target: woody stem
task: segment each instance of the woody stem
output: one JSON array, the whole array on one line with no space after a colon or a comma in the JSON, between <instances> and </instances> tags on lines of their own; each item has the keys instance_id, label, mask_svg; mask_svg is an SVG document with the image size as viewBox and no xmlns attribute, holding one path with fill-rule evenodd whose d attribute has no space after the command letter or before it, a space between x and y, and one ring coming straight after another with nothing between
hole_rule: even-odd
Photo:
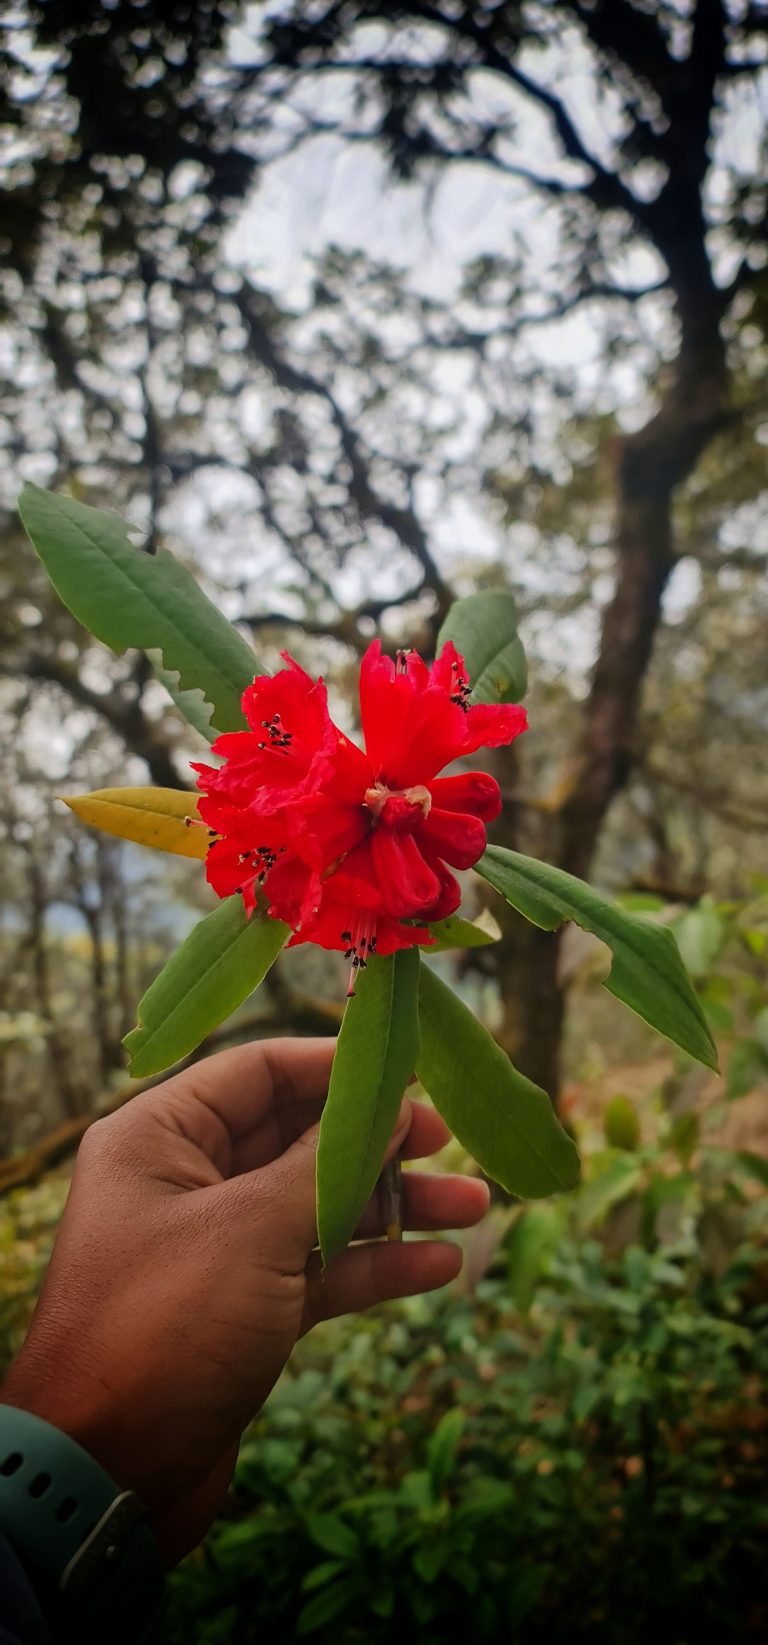
<instances>
[{"instance_id":1,"label":"woody stem","mask_svg":"<svg viewBox=\"0 0 768 1645\"><path fill-rule=\"evenodd\" d=\"M379 1187L380 1201L387 1242L402 1241L403 1229L402 1219L403 1193L401 1157L399 1152L382 1170Z\"/></svg>"}]
</instances>

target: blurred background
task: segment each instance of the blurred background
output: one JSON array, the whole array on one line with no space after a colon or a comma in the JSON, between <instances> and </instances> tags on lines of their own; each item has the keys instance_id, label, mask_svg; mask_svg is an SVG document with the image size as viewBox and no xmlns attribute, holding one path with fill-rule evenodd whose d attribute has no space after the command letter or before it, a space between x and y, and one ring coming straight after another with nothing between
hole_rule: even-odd
<instances>
[{"instance_id":1,"label":"blurred background","mask_svg":"<svg viewBox=\"0 0 768 1645\"><path fill-rule=\"evenodd\" d=\"M768 5L738 0L436 3L22 0L3 14L0 415L0 885L0 1353L8 1360L23 1330L66 1193L72 1149L91 1117L129 1096L121 1045L140 993L210 899L194 863L138 851L78 826L56 796L125 782L187 786L199 742L141 655L114 657L75 624L48 586L14 512L27 479L126 514L146 539L168 544L253 643L256 668L275 669L282 648L328 679L337 715L354 730L357 662L374 633L429 655L451 598L483 587L514 592L530 668L529 735L493 758L506 806L491 836L590 879L674 928L719 1042L723 1079L691 1067L604 993L605 951L579 933L541 934L506 910L501 943L441 962L520 1067L548 1090L585 1151L584 1185L567 1201L531 1209L501 1204L468 1243L458 1290L325 1328L305 1344L243 1449L233 1499L205 1547L177 1574L169 1640L387 1640L404 1627L424 1639L641 1641L768 1638L765 1557L768 1091L768 393ZM299 949L215 1039L334 1029L342 983L328 957ZM467 876L466 907L477 913L486 891Z\"/></svg>"}]
</instances>

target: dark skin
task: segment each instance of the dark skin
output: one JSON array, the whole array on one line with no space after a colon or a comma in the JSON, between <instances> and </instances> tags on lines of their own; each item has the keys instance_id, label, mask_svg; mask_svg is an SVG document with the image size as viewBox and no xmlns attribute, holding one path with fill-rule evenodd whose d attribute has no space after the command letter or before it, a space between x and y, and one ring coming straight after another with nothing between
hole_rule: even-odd
<instances>
[{"instance_id":1,"label":"dark skin","mask_svg":"<svg viewBox=\"0 0 768 1645\"><path fill-rule=\"evenodd\" d=\"M33 1412L76 1438L123 1487L137 1491L147 1507L166 1559L173 1563L201 1539L225 1497L243 1430L263 1404L300 1336L322 1319L442 1286L458 1274L462 1254L445 1242L377 1243L384 1229L376 1195L364 1215L354 1244L323 1271L315 1241L315 1161L318 1127L333 1058L333 1040L283 1040L247 1045L208 1059L138 1097L118 1113L92 1125L83 1141L58 1239L27 1340L0 1393L0 1399ZM472 1226L488 1206L488 1188L476 1178L405 1173L404 1225L424 1231ZM407 1159L423 1159L443 1146L449 1134L438 1115L405 1097L389 1147Z\"/></svg>"}]
</instances>

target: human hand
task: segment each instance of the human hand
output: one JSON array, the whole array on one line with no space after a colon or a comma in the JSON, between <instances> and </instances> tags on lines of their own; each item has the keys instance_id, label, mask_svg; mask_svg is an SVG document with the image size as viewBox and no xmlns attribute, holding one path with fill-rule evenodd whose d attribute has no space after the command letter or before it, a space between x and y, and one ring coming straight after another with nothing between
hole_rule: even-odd
<instances>
[{"instance_id":1,"label":"human hand","mask_svg":"<svg viewBox=\"0 0 768 1645\"><path fill-rule=\"evenodd\" d=\"M225 1496L242 1431L266 1399L299 1336L321 1319L443 1285L457 1274L462 1258L456 1246L438 1242L358 1244L349 1248L323 1271L315 1241L315 1157L320 1114L327 1090L335 1042L289 1039L250 1044L201 1061L91 1126L81 1146L65 1214L29 1335L0 1395L66 1431L99 1461L122 1488L135 1490L146 1504L165 1555L173 1561L200 1540ZM480 1220L488 1204L488 1188L478 1179L406 1172L404 1179L404 1225L419 1230L469 1226ZM405 1098L387 1154L420 1159L442 1147L449 1134L438 1114ZM384 1231L375 1196L362 1220L357 1237L373 1240Z\"/></svg>"}]
</instances>

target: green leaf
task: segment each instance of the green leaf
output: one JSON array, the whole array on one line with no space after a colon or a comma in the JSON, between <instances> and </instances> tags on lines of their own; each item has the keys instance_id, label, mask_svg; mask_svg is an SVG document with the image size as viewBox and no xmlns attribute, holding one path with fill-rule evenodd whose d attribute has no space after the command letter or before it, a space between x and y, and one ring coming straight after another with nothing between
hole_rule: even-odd
<instances>
[{"instance_id":1,"label":"green leaf","mask_svg":"<svg viewBox=\"0 0 768 1645\"><path fill-rule=\"evenodd\" d=\"M726 1082L726 1095L729 1100L736 1100L748 1094L756 1087L765 1083L768 1076L768 1054L757 1039L748 1038L738 1042L733 1048L728 1059Z\"/></svg>"},{"instance_id":2,"label":"green leaf","mask_svg":"<svg viewBox=\"0 0 768 1645\"><path fill-rule=\"evenodd\" d=\"M515 1305L523 1313L529 1312L540 1281L547 1271L563 1231L562 1209L559 1205L543 1204L528 1208L515 1220L504 1241L508 1262L508 1282Z\"/></svg>"},{"instance_id":3,"label":"green leaf","mask_svg":"<svg viewBox=\"0 0 768 1645\"><path fill-rule=\"evenodd\" d=\"M588 1231L600 1226L614 1206L619 1205L638 1189L642 1183L644 1175L642 1165L630 1155L622 1153L609 1161L605 1168L583 1188L579 1196L578 1209L578 1220L581 1230Z\"/></svg>"},{"instance_id":4,"label":"green leaf","mask_svg":"<svg viewBox=\"0 0 768 1645\"><path fill-rule=\"evenodd\" d=\"M527 686L527 672L524 650L517 633L518 617L516 602L511 594L503 592L480 592L455 602L449 610L439 633L437 644L438 651L447 640L451 640L463 657L470 677L473 701L483 703L516 703L522 700Z\"/></svg>"},{"instance_id":5,"label":"green leaf","mask_svg":"<svg viewBox=\"0 0 768 1645\"><path fill-rule=\"evenodd\" d=\"M114 513L98 510L28 484L19 499L19 511L29 537L63 603L93 635L119 653L130 647L161 652L165 669L179 675L178 704L186 712L185 693L200 690L212 707L211 724L219 731L238 729L245 725L240 705L242 693L258 671L257 660L246 642L203 593L191 573L164 548L151 556L130 543L133 528ZM199 711L191 722L199 728Z\"/></svg>"},{"instance_id":6,"label":"green leaf","mask_svg":"<svg viewBox=\"0 0 768 1645\"><path fill-rule=\"evenodd\" d=\"M454 1469L464 1423L463 1413L457 1408L446 1412L429 1438L427 1453L427 1464L434 1491L438 1493L442 1491Z\"/></svg>"},{"instance_id":7,"label":"green leaf","mask_svg":"<svg viewBox=\"0 0 768 1645\"><path fill-rule=\"evenodd\" d=\"M688 910L677 919L675 934L681 957L690 974L698 978L706 976L711 969L722 945L723 933L723 924L711 899L703 899L699 905Z\"/></svg>"},{"instance_id":8,"label":"green leaf","mask_svg":"<svg viewBox=\"0 0 768 1645\"><path fill-rule=\"evenodd\" d=\"M528 920L545 930L554 930L567 920L572 920L607 944L614 956L611 968L605 987L653 1027L705 1065L718 1071L716 1050L701 1007L687 975L671 930L629 913L595 892L589 885L555 867L501 847L490 846L476 865L476 871Z\"/></svg>"},{"instance_id":9,"label":"green leaf","mask_svg":"<svg viewBox=\"0 0 768 1645\"><path fill-rule=\"evenodd\" d=\"M405 1089L416 1064L419 1042L418 1009L419 954L416 948L402 950L390 956L372 958L357 977L356 991L347 1003L334 1058L328 1093L321 1120L317 1162L317 1212L319 1244L326 1265L347 1244L375 1187Z\"/></svg>"},{"instance_id":10,"label":"green leaf","mask_svg":"<svg viewBox=\"0 0 768 1645\"><path fill-rule=\"evenodd\" d=\"M640 1119L636 1107L626 1095L616 1094L608 1103L603 1114L603 1130L606 1141L610 1147L633 1152L639 1147L641 1139Z\"/></svg>"},{"instance_id":11,"label":"green leaf","mask_svg":"<svg viewBox=\"0 0 768 1645\"><path fill-rule=\"evenodd\" d=\"M455 1135L484 1171L509 1192L524 1198L539 1198L574 1187L579 1175L579 1158L574 1143L561 1127L546 1094L516 1070L484 1026L458 998L426 965L422 965L419 994L421 1045L416 1071L424 1088Z\"/></svg>"},{"instance_id":12,"label":"green leaf","mask_svg":"<svg viewBox=\"0 0 768 1645\"><path fill-rule=\"evenodd\" d=\"M336 1560L328 1560L313 1568L304 1578L301 1585L303 1592L312 1592L324 1586L346 1571L347 1567L346 1561Z\"/></svg>"},{"instance_id":13,"label":"green leaf","mask_svg":"<svg viewBox=\"0 0 768 1645\"><path fill-rule=\"evenodd\" d=\"M328 1513L309 1513L305 1521L311 1539L325 1552L337 1559L348 1561L355 1561L360 1555L359 1540L355 1531L336 1515Z\"/></svg>"},{"instance_id":14,"label":"green leaf","mask_svg":"<svg viewBox=\"0 0 768 1645\"><path fill-rule=\"evenodd\" d=\"M164 668L162 652L153 648L146 651L154 673L188 724L209 744L216 739L217 732L210 723L210 707L207 703L204 692L199 689L184 690L180 687L178 672Z\"/></svg>"},{"instance_id":15,"label":"green leaf","mask_svg":"<svg viewBox=\"0 0 768 1645\"><path fill-rule=\"evenodd\" d=\"M472 948L489 945L500 940L502 934L497 922L489 911L483 910L473 922L454 915L430 925L429 930L435 941L429 948L430 954L457 948Z\"/></svg>"},{"instance_id":16,"label":"green leaf","mask_svg":"<svg viewBox=\"0 0 768 1645\"><path fill-rule=\"evenodd\" d=\"M145 1077L166 1069L190 1052L249 996L266 975L289 935L289 928L281 922L254 914L248 922L240 896L226 898L213 912L197 924L156 978L138 1005L138 1025L123 1040L131 1058L131 1077Z\"/></svg>"},{"instance_id":17,"label":"green leaf","mask_svg":"<svg viewBox=\"0 0 768 1645\"><path fill-rule=\"evenodd\" d=\"M356 1576L350 1576L321 1589L303 1608L299 1614L296 1624L296 1635L301 1636L317 1631L345 1611L352 1600L358 1597L361 1591L361 1579Z\"/></svg>"}]
</instances>

